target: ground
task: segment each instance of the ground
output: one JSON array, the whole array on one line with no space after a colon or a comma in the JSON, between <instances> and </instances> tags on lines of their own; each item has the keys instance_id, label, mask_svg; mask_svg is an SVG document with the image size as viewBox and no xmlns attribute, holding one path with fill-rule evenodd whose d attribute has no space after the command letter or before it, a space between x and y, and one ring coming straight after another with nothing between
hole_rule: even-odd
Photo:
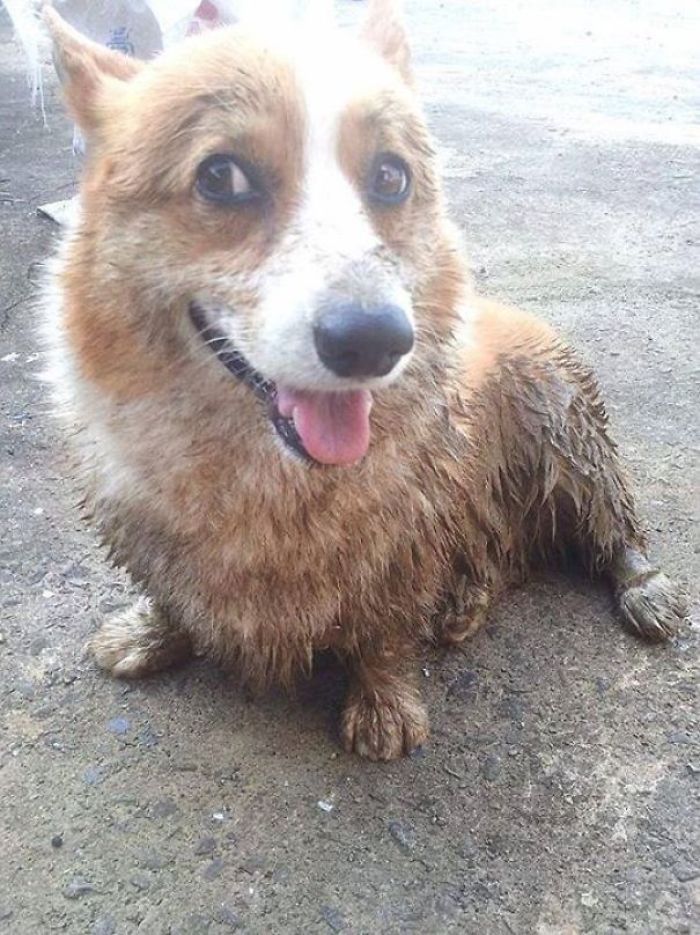
<instances>
[{"instance_id":1,"label":"ground","mask_svg":"<svg viewBox=\"0 0 700 935\"><path fill-rule=\"evenodd\" d=\"M423 688L432 716L432 737L419 756L389 765L372 765L339 752L335 726L342 690L338 671L326 665L292 701L276 694L252 700L231 679L203 661L131 686L105 678L82 652L102 616L127 601L127 584L108 564L79 520L65 447L36 374L43 354L33 302L40 265L53 248L57 229L35 209L73 191L76 167L54 87L46 89L47 127L29 103L20 57L4 18L0 23L0 379L3 536L0 542L0 828L0 931L94 933L291 932L661 935L700 932L700 756L697 629L688 629L669 646L642 645L618 626L608 593L585 580L545 579L513 594L495 610L490 626L460 652L425 655ZM698 491L699 130L691 124L697 100L699 14L689 2L416 2L408 3L420 85L443 153L452 213L461 225L480 288L532 309L560 327L600 375L616 432L636 481L656 560L695 594L700 552L691 510ZM357 18L362 5L342 1L344 18Z\"/></svg>"}]
</instances>

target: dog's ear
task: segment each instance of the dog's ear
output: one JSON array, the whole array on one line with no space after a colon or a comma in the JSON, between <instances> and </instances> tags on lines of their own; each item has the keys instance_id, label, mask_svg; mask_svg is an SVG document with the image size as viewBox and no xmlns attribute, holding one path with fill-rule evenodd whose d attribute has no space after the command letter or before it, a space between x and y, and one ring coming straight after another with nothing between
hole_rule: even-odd
<instances>
[{"instance_id":1,"label":"dog's ear","mask_svg":"<svg viewBox=\"0 0 700 935\"><path fill-rule=\"evenodd\" d=\"M67 23L50 5L43 8L44 20L52 37L54 58L69 109L80 128L88 135L99 126L108 98L119 93L120 86L139 72L144 67L142 62L100 45L85 37Z\"/></svg>"},{"instance_id":2,"label":"dog's ear","mask_svg":"<svg viewBox=\"0 0 700 935\"><path fill-rule=\"evenodd\" d=\"M362 37L375 47L384 58L397 69L406 83L410 85L413 81L410 48L403 20L400 0L370 0L366 19L362 32Z\"/></svg>"}]
</instances>

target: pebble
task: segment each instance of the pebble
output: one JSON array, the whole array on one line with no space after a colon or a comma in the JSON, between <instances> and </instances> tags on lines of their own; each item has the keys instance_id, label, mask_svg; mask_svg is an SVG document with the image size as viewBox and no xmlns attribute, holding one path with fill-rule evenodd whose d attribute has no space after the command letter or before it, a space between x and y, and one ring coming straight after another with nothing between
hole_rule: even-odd
<instances>
[{"instance_id":1,"label":"pebble","mask_svg":"<svg viewBox=\"0 0 700 935\"><path fill-rule=\"evenodd\" d=\"M202 873L203 880L210 882L219 877L223 871L224 867L224 861L219 857L214 857L208 865L204 869Z\"/></svg>"},{"instance_id":2,"label":"pebble","mask_svg":"<svg viewBox=\"0 0 700 935\"><path fill-rule=\"evenodd\" d=\"M387 826L389 832L392 837L399 845L403 850L410 850L416 845L416 833L414 828L410 824L395 820L389 822Z\"/></svg>"},{"instance_id":3,"label":"pebble","mask_svg":"<svg viewBox=\"0 0 700 935\"><path fill-rule=\"evenodd\" d=\"M50 844L54 849L58 849L62 847L64 842L62 835L58 834L52 836Z\"/></svg>"},{"instance_id":4,"label":"pebble","mask_svg":"<svg viewBox=\"0 0 700 935\"><path fill-rule=\"evenodd\" d=\"M320 799L317 803L318 808L327 813L329 813L333 810L334 806L332 803Z\"/></svg>"},{"instance_id":5,"label":"pebble","mask_svg":"<svg viewBox=\"0 0 700 935\"><path fill-rule=\"evenodd\" d=\"M217 846L217 840L212 836L205 836L200 838L195 847L194 852L195 856L207 856L213 854Z\"/></svg>"},{"instance_id":6,"label":"pebble","mask_svg":"<svg viewBox=\"0 0 700 935\"><path fill-rule=\"evenodd\" d=\"M327 905L323 905L320 909L320 914L323 919L332 930L336 932L342 931L345 927L345 921L340 912L336 909Z\"/></svg>"}]
</instances>

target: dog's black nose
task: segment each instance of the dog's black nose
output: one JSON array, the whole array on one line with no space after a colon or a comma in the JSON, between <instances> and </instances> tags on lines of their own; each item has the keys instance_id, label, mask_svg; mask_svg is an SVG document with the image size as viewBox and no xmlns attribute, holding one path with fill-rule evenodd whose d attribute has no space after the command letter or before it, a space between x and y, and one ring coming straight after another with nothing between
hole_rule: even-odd
<instances>
[{"instance_id":1,"label":"dog's black nose","mask_svg":"<svg viewBox=\"0 0 700 935\"><path fill-rule=\"evenodd\" d=\"M378 377L387 375L402 357L412 349L414 341L413 327L404 311L397 306L387 305L367 309L355 304L345 304L331 307L323 312L314 328L314 341L320 359L327 368L339 377Z\"/></svg>"}]
</instances>

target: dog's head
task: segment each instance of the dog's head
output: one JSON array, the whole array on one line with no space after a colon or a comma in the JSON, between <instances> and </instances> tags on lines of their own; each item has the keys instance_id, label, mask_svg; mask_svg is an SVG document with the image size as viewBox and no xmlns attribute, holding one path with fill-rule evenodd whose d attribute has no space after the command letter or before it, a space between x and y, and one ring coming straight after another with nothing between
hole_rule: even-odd
<instances>
[{"instance_id":1,"label":"dog's head","mask_svg":"<svg viewBox=\"0 0 700 935\"><path fill-rule=\"evenodd\" d=\"M441 199L430 139L411 87L409 53L404 30L391 0L373 0L361 37L304 27L279 35L228 28L186 41L145 65L83 39L49 9L47 13L69 106L87 139L88 157L82 192L84 231L90 230L92 275L102 291L128 289L135 302L119 314L138 315L153 339L198 359L209 354L212 369L226 367L268 403L272 422L287 447L322 464L346 464L361 459L369 445L371 394L399 378L424 336L451 328L460 275L450 270ZM451 277L451 295L434 296L437 278Z\"/></svg>"}]
</instances>

